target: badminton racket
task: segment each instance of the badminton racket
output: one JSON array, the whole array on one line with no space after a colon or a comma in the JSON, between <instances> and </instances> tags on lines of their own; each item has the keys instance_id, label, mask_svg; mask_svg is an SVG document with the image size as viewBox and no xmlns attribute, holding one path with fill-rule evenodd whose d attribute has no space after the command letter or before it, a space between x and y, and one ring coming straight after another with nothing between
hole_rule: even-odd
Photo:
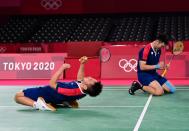
<instances>
[{"instance_id":1,"label":"badminton racket","mask_svg":"<svg viewBox=\"0 0 189 131\"><path fill-rule=\"evenodd\" d=\"M167 63L168 67L169 67L172 61L175 56L181 54L182 53L184 49L184 45L182 41L176 41L178 42L174 42L172 48L172 55L170 59L168 65ZM163 78L165 76L167 72L167 68L165 68L162 74Z\"/></svg>"}]
</instances>

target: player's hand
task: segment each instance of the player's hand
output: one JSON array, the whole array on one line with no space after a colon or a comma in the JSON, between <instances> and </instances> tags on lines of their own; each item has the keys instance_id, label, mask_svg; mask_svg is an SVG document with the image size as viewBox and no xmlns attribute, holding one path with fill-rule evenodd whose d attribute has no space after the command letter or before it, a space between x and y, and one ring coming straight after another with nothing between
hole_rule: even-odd
<instances>
[{"instance_id":1,"label":"player's hand","mask_svg":"<svg viewBox=\"0 0 189 131\"><path fill-rule=\"evenodd\" d=\"M84 56L79 59L79 60L81 64L85 64L88 60L88 57L86 56Z\"/></svg>"},{"instance_id":2,"label":"player's hand","mask_svg":"<svg viewBox=\"0 0 189 131\"><path fill-rule=\"evenodd\" d=\"M170 66L170 64L166 64L165 66L165 70L166 68L168 70Z\"/></svg>"},{"instance_id":3,"label":"player's hand","mask_svg":"<svg viewBox=\"0 0 189 131\"><path fill-rule=\"evenodd\" d=\"M70 64L65 63L61 66L65 69L67 69L71 67Z\"/></svg>"},{"instance_id":4,"label":"player's hand","mask_svg":"<svg viewBox=\"0 0 189 131\"><path fill-rule=\"evenodd\" d=\"M165 69L165 64L162 60L162 62L159 62L160 68L158 69Z\"/></svg>"}]
</instances>

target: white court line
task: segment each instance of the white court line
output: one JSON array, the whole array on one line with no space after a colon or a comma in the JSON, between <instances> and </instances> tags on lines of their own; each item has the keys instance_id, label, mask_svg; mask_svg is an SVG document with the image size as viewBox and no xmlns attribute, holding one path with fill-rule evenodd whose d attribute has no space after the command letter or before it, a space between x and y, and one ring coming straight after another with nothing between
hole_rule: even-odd
<instances>
[{"instance_id":1,"label":"white court line","mask_svg":"<svg viewBox=\"0 0 189 131\"><path fill-rule=\"evenodd\" d=\"M124 91L130 89L128 88L117 88L119 89L113 88L105 88L102 90L109 91ZM176 91L189 91L189 87L187 88L176 88ZM141 91L142 91L142 90L141 89Z\"/></svg>"},{"instance_id":2,"label":"white court line","mask_svg":"<svg viewBox=\"0 0 189 131\"><path fill-rule=\"evenodd\" d=\"M124 89L118 88L119 89L113 88L105 88L102 90L109 91L115 91L113 90L117 91L128 90L130 88L122 88ZM178 89L178 91L182 90L187 91L189 90L189 86L187 90L187 88L180 88L182 89L176 88L176 92ZM142 90L141 89L141 91L142 91Z\"/></svg>"},{"instance_id":3,"label":"white court line","mask_svg":"<svg viewBox=\"0 0 189 131\"><path fill-rule=\"evenodd\" d=\"M152 98L152 94L151 94L148 99L141 114L137 122L133 131L138 131L139 128L141 124L145 114L149 105Z\"/></svg>"},{"instance_id":4,"label":"white court line","mask_svg":"<svg viewBox=\"0 0 189 131\"><path fill-rule=\"evenodd\" d=\"M26 106L18 104L19 105L12 106L14 105L6 105L8 106L4 105L1 105L0 107L6 108L10 108L23 107L28 107L30 106Z\"/></svg>"},{"instance_id":5,"label":"white court line","mask_svg":"<svg viewBox=\"0 0 189 131\"><path fill-rule=\"evenodd\" d=\"M114 105L116 106L79 106L82 108L143 108L145 106L118 106Z\"/></svg>"},{"instance_id":6,"label":"white court line","mask_svg":"<svg viewBox=\"0 0 189 131\"><path fill-rule=\"evenodd\" d=\"M189 87L188 89L184 88L186 89L183 88L179 89L180 88L176 88L176 92L178 90L189 90Z\"/></svg>"},{"instance_id":7,"label":"white court line","mask_svg":"<svg viewBox=\"0 0 189 131\"><path fill-rule=\"evenodd\" d=\"M111 106L81 106L78 108L142 108L145 106L118 106L115 105ZM29 107L27 106L0 106L0 108L16 108L25 107Z\"/></svg>"}]
</instances>

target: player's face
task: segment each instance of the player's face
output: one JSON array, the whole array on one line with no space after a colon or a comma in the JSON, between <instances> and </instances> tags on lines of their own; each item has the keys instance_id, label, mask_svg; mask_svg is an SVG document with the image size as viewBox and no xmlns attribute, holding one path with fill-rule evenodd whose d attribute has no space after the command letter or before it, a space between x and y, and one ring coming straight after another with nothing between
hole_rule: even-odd
<instances>
[{"instance_id":1,"label":"player's face","mask_svg":"<svg viewBox=\"0 0 189 131\"><path fill-rule=\"evenodd\" d=\"M94 84L96 84L94 83L98 81L97 80L91 77L85 77L83 81L84 81L85 85L87 85L87 87L89 87Z\"/></svg>"},{"instance_id":2,"label":"player's face","mask_svg":"<svg viewBox=\"0 0 189 131\"><path fill-rule=\"evenodd\" d=\"M157 45L155 46L159 49L165 46L165 43L160 41L158 41Z\"/></svg>"}]
</instances>

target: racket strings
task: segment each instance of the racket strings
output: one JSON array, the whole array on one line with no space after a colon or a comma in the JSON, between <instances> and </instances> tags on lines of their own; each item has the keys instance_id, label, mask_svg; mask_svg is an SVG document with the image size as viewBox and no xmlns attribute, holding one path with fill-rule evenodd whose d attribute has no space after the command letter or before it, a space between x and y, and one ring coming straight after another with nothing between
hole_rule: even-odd
<instances>
[{"instance_id":1,"label":"racket strings","mask_svg":"<svg viewBox=\"0 0 189 131\"><path fill-rule=\"evenodd\" d=\"M170 60L169 61L168 65L170 66L170 64L173 59L175 55L178 55L182 53L184 49L184 45L182 41L178 41L173 44L173 48L172 53L173 53ZM166 75L167 71L167 69L165 68L161 76L165 77L164 76Z\"/></svg>"},{"instance_id":2,"label":"racket strings","mask_svg":"<svg viewBox=\"0 0 189 131\"><path fill-rule=\"evenodd\" d=\"M177 55L183 52L184 46L183 42L179 41L175 42L175 43L173 47L173 54Z\"/></svg>"}]
</instances>

